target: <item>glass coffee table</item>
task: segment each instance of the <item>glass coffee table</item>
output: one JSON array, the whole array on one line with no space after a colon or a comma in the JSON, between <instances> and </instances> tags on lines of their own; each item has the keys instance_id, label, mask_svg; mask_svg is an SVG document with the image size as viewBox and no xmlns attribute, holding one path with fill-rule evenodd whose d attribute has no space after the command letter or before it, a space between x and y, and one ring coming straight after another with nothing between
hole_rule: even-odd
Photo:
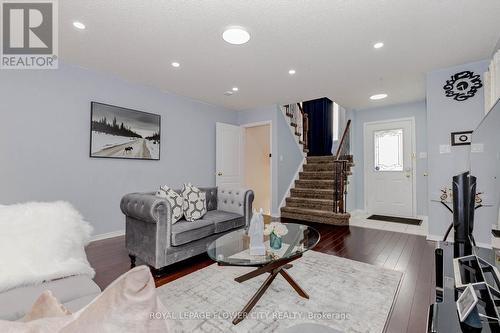
<instances>
[{"instance_id":1,"label":"glass coffee table","mask_svg":"<svg viewBox=\"0 0 500 333\"><path fill-rule=\"evenodd\" d=\"M288 233L282 237L282 246L280 250L271 249L269 243L269 237L265 236L266 254L259 256L251 255L249 250L250 240L246 230L242 229L231 232L222 236L209 245L207 252L209 256L221 266L239 266L258 267L254 270L234 279L240 283L261 275L266 273L270 274L251 299L239 313L233 321L235 325L242 321L248 314L262 296L279 273L286 280L300 296L309 299L308 295L288 273L286 270L292 267L292 262L302 257L303 252L313 248L319 241L320 236L318 231L311 227L299 224L283 223L288 228Z\"/></svg>"}]
</instances>

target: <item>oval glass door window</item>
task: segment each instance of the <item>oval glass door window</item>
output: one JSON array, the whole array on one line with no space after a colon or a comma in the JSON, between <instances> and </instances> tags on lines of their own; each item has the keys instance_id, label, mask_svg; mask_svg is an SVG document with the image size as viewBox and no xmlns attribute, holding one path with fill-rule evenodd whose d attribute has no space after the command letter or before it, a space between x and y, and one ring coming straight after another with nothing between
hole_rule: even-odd
<instances>
[{"instance_id":1,"label":"oval glass door window","mask_svg":"<svg viewBox=\"0 0 500 333\"><path fill-rule=\"evenodd\" d=\"M396 129L377 131L374 132L374 169L377 171L403 171L404 166L403 163L403 130L402 128Z\"/></svg>"}]
</instances>

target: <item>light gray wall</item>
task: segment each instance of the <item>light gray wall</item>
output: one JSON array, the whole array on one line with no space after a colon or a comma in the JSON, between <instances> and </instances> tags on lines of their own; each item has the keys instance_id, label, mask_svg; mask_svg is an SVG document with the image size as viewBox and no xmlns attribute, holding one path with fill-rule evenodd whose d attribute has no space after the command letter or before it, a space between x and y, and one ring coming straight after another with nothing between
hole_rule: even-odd
<instances>
[{"instance_id":1,"label":"light gray wall","mask_svg":"<svg viewBox=\"0 0 500 333\"><path fill-rule=\"evenodd\" d=\"M284 116L278 105L272 105L238 112L238 121L240 125L257 122L268 121L272 122L272 193L271 214L274 216L280 216L280 204L287 192L289 185L293 180L297 170L303 160L303 154L299 148Z\"/></svg>"},{"instance_id":2,"label":"light gray wall","mask_svg":"<svg viewBox=\"0 0 500 333\"><path fill-rule=\"evenodd\" d=\"M452 177L461 172L468 170L469 146L453 146L450 154L440 154L439 145L451 145L450 132L474 130L480 122L484 114L484 94L481 88L473 98L460 102L444 96L443 85L454 74L465 70L469 70L481 75L486 71L489 61L481 61L450 68L434 71L427 74L427 105L428 139L428 165L429 177L428 181L429 217L429 234L435 236L442 236L452 220L451 214L439 203L432 200L439 200L440 187L451 187ZM489 232L476 225L475 230L475 237L477 242L486 243L491 243Z\"/></svg>"},{"instance_id":3,"label":"light gray wall","mask_svg":"<svg viewBox=\"0 0 500 333\"><path fill-rule=\"evenodd\" d=\"M361 210L365 209L364 196L364 140L363 136L364 126L366 122L380 121L403 118L414 117L416 130L416 150L417 156L416 169L417 178L416 182L417 210L417 215L427 215L427 180L424 174L427 168L427 159L418 157L420 152L426 152L427 140L426 105L424 101L419 102L359 110L353 112L352 120L353 132L352 134L353 152L355 164L350 188L354 188L355 198L351 195L348 199L348 203L354 199L356 208Z\"/></svg>"},{"instance_id":4,"label":"light gray wall","mask_svg":"<svg viewBox=\"0 0 500 333\"><path fill-rule=\"evenodd\" d=\"M278 178L278 199L280 204L283 199L286 195L290 184L294 179L298 169L302 165L304 158L303 152L296 143L296 138L292 132L283 112L278 111L277 119L278 137L278 157L279 161Z\"/></svg>"},{"instance_id":5,"label":"light gray wall","mask_svg":"<svg viewBox=\"0 0 500 333\"><path fill-rule=\"evenodd\" d=\"M185 182L202 185L215 185L215 122L237 123L237 113L232 111L125 81L114 76L69 65L61 64L59 70L2 71L0 75L0 106L2 118L0 125L0 204L9 204L18 202L64 200L71 202L95 228L94 234L100 234L124 229L124 219L119 207L120 198L127 192L152 190L164 183L176 187ZM150 161L89 158L90 118L90 101L97 101L162 115L161 161Z\"/></svg>"}]
</instances>

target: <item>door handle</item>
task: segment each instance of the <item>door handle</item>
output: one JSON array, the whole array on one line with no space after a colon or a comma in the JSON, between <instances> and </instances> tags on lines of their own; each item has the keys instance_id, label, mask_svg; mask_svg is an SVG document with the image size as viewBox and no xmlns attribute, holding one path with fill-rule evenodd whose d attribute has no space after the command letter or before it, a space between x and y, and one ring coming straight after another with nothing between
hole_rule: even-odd
<instances>
[{"instance_id":1,"label":"door handle","mask_svg":"<svg viewBox=\"0 0 500 333\"><path fill-rule=\"evenodd\" d=\"M222 172L217 172L219 173L216 175L221 176L223 175Z\"/></svg>"}]
</instances>

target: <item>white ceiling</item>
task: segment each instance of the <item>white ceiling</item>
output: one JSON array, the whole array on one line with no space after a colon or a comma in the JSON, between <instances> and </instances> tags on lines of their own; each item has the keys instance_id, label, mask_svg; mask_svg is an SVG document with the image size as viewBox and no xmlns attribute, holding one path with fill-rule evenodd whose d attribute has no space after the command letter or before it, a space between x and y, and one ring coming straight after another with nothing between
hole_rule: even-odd
<instances>
[{"instance_id":1,"label":"white ceiling","mask_svg":"<svg viewBox=\"0 0 500 333\"><path fill-rule=\"evenodd\" d=\"M60 52L62 61L116 74L130 81L151 85L167 91L238 110L277 103L292 102L327 96L344 106L356 109L425 99L425 73L432 70L488 58L500 36L500 0L219 0L148 1L142 0L60 0ZM220 38L224 28L233 25L244 26L251 34L250 43L243 45L229 45ZM368 96L385 91L390 97L381 101L370 101ZM86 31L78 31L71 25L76 19L87 25ZM241 90L229 98L222 93L237 85ZM376 51L372 46L375 41L384 41L385 47ZM173 61L181 62L181 68L175 69L169 64ZM287 71L293 67L298 73L291 77Z\"/></svg>"}]
</instances>

